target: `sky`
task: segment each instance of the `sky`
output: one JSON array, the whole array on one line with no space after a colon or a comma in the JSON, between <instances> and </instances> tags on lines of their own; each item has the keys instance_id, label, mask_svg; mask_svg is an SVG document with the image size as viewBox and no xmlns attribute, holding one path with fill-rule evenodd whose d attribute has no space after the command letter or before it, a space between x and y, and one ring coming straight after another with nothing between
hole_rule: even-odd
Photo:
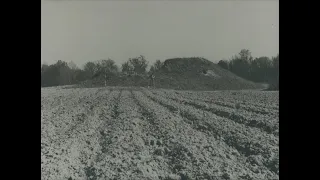
<instances>
[{"instance_id":1,"label":"sky","mask_svg":"<svg viewBox=\"0 0 320 180\"><path fill-rule=\"evenodd\" d=\"M162 61L170 58L181 57L203 57L215 63L222 59L228 59L239 53L241 49L249 49L254 57L266 56L270 57L275 56L279 53L279 0L253 0L201 1L160 1L132 0L134 1L90 0L41 0L41 63L54 64L58 59L68 62L72 61L81 68L86 62L110 58L119 65L131 58L144 55L151 65L158 59Z\"/></svg>"}]
</instances>

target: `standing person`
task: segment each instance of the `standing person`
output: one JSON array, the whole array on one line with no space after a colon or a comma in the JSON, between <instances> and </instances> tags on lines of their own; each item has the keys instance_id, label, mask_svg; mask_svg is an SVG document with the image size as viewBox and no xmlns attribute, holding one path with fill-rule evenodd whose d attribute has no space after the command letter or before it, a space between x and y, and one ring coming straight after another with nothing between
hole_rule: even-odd
<instances>
[{"instance_id":1,"label":"standing person","mask_svg":"<svg viewBox=\"0 0 320 180\"><path fill-rule=\"evenodd\" d=\"M149 76L150 80L150 86L154 88L155 88L155 83L154 78L155 80L155 75L153 73Z\"/></svg>"},{"instance_id":2,"label":"standing person","mask_svg":"<svg viewBox=\"0 0 320 180\"><path fill-rule=\"evenodd\" d=\"M155 76L156 75L152 74L152 83L154 89L155 87Z\"/></svg>"}]
</instances>

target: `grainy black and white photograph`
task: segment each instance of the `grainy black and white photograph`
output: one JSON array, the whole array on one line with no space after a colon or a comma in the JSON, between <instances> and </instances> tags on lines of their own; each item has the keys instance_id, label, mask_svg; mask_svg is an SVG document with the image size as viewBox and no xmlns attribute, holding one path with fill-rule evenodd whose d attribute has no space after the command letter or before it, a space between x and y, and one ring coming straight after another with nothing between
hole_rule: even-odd
<instances>
[{"instance_id":1,"label":"grainy black and white photograph","mask_svg":"<svg viewBox=\"0 0 320 180\"><path fill-rule=\"evenodd\" d=\"M279 180L279 0L273 0L137 0L41 0L41 180Z\"/></svg>"}]
</instances>

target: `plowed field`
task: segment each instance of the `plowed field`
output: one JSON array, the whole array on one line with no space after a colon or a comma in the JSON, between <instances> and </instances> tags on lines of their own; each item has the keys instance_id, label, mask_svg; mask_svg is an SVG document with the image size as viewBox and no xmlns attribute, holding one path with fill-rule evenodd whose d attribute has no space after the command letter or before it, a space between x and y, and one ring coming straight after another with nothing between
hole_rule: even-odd
<instances>
[{"instance_id":1,"label":"plowed field","mask_svg":"<svg viewBox=\"0 0 320 180\"><path fill-rule=\"evenodd\" d=\"M123 88L111 87L107 88L41 88L41 180L72 180L132 179L160 179L164 180L193 179L253 179L279 179L279 93L262 91L223 91L201 92L165 90L153 90L141 88Z\"/></svg>"}]
</instances>

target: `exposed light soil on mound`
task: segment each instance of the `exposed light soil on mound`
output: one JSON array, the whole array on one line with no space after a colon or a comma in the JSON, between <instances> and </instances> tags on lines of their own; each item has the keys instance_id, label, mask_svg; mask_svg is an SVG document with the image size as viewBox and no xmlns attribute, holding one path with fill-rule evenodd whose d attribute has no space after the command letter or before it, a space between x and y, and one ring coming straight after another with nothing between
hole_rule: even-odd
<instances>
[{"instance_id":1,"label":"exposed light soil on mound","mask_svg":"<svg viewBox=\"0 0 320 180\"><path fill-rule=\"evenodd\" d=\"M279 166L278 105L278 92L258 92L243 92L239 91L227 92L191 92L120 88L93 88L81 89L77 88L63 89L47 88L41 89L41 180L71 179L75 180L130 179L156 179L162 180L209 179L279 179ZM264 97L269 99L264 101Z\"/></svg>"}]
</instances>

